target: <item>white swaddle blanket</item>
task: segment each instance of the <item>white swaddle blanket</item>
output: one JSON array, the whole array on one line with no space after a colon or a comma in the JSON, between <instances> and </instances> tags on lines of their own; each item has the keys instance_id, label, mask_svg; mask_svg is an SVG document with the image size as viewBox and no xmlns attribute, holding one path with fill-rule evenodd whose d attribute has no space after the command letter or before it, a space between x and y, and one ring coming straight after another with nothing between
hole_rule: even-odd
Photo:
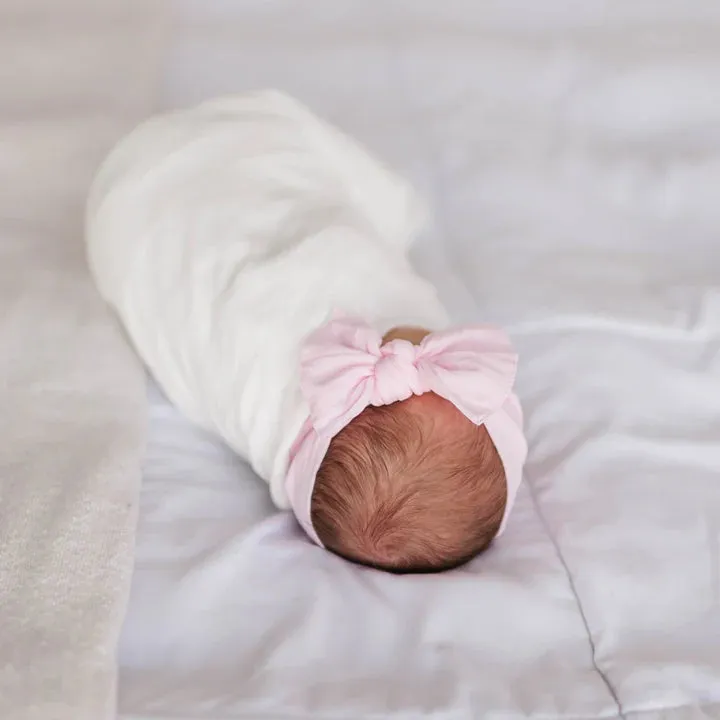
<instances>
[{"instance_id":1,"label":"white swaddle blanket","mask_svg":"<svg viewBox=\"0 0 720 720\"><path fill-rule=\"evenodd\" d=\"M140 355L171 400L194 421L217 432L270 484L274 501L282 508L288 505L283 483L290 449L308 413L298 384L298 353L301 340L335 311L361 316L382 332L401 324L440 328L447 318L433 287L413 271L406 254L422 219L422 210L410 187L348 139L293 100L275 91L250 95L223 99L149 120L118 145L101 169L90 194L87 219L87 241L91 267L100 291L118 313Z\"/></svg>"}]
</instances>

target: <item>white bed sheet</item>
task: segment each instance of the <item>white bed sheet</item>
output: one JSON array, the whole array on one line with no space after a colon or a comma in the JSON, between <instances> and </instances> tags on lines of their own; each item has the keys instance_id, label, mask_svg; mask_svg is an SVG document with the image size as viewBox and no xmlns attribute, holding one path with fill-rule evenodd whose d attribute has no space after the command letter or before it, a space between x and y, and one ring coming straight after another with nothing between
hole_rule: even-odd
<instances>
[{"instance_id":1,"label":"white bed sheet","mask_svg":"<svg viewBox=\"0 0 720 720\"><path fill-rule=\"evenodd\" d=\"M213 439L187 425L151 387L151 427L132 594L120 651L120 717L126 720L157 718L246 718L256 720L432 718L720 718L720 201L720 5L703 1L617 2L555 0L338 2L180 1L161 105L172 106L254 87L277 86L294 93L367 143L414 179L436 209L437 225L420 243L417 264L437 282L458 317L501 321L511 329L524 361L518 386L525 405L531 452L524 485L508 531L495 548L468 567L443 576L393 577L349 565L309 544L288 516L273 513L265 486Z\"/></svg>"}]
</instances>

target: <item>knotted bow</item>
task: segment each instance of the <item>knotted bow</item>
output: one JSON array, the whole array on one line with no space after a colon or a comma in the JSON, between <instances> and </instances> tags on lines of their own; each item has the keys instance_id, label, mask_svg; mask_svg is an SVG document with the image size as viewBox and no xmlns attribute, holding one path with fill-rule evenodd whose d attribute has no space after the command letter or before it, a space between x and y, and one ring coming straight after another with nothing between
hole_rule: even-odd
<instances>
[{"instance_id":1,"label":"knotted bow","mask_svg":"<svg viewBox=\"0 0 720 720\"><path fill-rule=\"evenodd\" d=\"M479 425L500 408L511 393L517 367L517 357L505 332L492 326L468 326L428 335L418 346L399 338L383 345L381 335L367 324L355 318L335 318L310 335L302 348L300 374L301 390L309 406L310 420L317 434L332 437L370 405L385 405L427 392L433 392L454 404L471 422Z\"/></svg>"}]
</instances>

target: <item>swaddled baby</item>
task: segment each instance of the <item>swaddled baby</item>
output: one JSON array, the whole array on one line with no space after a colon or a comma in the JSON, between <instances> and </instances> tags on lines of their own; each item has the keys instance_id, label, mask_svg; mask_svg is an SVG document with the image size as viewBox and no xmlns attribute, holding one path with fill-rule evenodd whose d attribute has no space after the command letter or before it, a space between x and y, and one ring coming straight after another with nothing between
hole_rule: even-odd
<instances>
[{"instance_id":1,"label":"swaddled baby","mask_svg":"<svg viewBox=\"0 0 720 720\"><path fill-rule=\"evenodd\" d=\"M147 121L120 143L101 168L90 195L87 218L88 258L99 289L119 315L135 347L170 399L193 421L220 434L269 484L277 506L291 509L312 541L350 560L395 572L441 570L460 564L485 549L503 528L519 484L526 451L519 404L512 392L517 359L503 331L487 326L450 327L434 288L414 271L406 255L423 218L411 188L339 132L281 93L267 92L215 101Z\"/></svg>"}]
</instances>

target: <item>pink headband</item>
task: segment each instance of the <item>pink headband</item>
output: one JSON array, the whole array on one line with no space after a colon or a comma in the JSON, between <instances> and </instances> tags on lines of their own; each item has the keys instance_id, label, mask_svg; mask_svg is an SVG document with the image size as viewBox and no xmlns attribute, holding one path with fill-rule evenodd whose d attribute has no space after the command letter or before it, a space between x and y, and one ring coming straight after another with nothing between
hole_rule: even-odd
<instances>
[{"instance_id":1,"label":"pink headband","mask_svg":"<svg viewBox=\"0 0 720 720\"><path fill-rule=\"evenodd\" d=\"M368 406L386 405L431 391L451 402L473 423L485 426L503 463L507 482L507 503L499 534L503 531L521 481L527 446L522 427L522 413L519 402L512 392L517 366L517 357L505 332L490 326L470 326L428 335L418 346L404 340L392 340L383 346L381 335L361 320L337 316L308 336L301 351L300 366L301 391L309 407L309 416L293 447L286 479L286 487L292 508L301 526L314 542L322 545L311 522L311 501L316 475L332 439Z\"/></svg>"}]
</instances>

